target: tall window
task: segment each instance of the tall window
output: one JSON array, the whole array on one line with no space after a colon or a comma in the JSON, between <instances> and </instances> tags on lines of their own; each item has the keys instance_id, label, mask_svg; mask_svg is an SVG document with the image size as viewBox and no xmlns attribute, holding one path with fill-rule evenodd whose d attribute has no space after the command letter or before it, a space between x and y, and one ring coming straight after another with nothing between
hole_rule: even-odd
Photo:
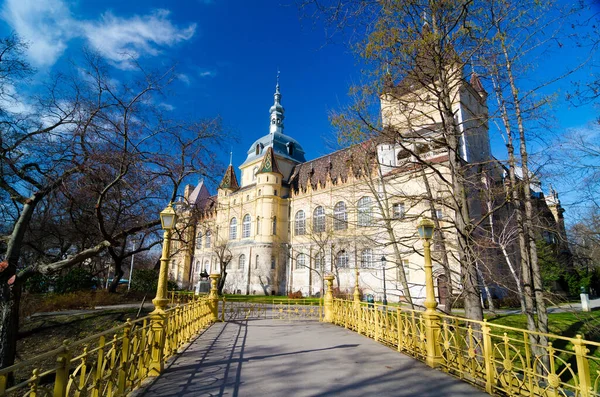
<instances>
[{"instance_id":1,"label":"tall window","mask_svg":"<svg viewBox=\"0 0 600 397\"><path fill-rule=\"evenodd\" d=\"M334 207L334 230L343 230L347 229L347 213L346 206L344 202L340 201Z\"/></svg>"},{"instance_id":2,"label":"tall window","mask_svg":"<svg viewBox=\"0 0 600 397\"><path fill-rule=\"evenodd\" d=\"M257 224L257 228L256 233L258 235L260 235L261 221L261 220L260 216L257 216L257 222L256 220Z\"/></svg>"},{"instance_id":3,"label":"tall window","mask_svg":"<svg viewBox=\"0 0 600 397\"><path fill-rule=\"evenodd\" d=\"M443 219L443 213L442 209L436 209L436 215L437 219L443 220L441 219Z\"/></svg>"},{"instance_id":4,"label":"tall window","mask_svg":"<svg viewBox=\"0 0 600 397\"><path fill-rule=\"evenodd\" d=\"M246 262L246 258L244 254L242 254L239 256L238 265L238 269L243 270L245 268Z\"/></svg>"},{"instance_id":5,"label":"tall window","mask_svg":"<svg viewBox=\"0 0 600 397\"><path fill-rule=\"evenodd\" d=\"M277 234L277 218L278 217L274 216L272 222L272 234L275 235Z\"/></svg>"},{"instance_id":6,"label":"tall window","mask_svg":"<svg viewBox=\"0 0 600 397\"><path fill-rule=\"evenodd\" d=\"M369 268L373 267L373 253L372 249L368 248L362 251L361 256L361 267L364 268Z\"/></svg>"},{"instance_id":7,"label":"tall window","mask_svg":"<svg viewBox=\"0 0 600 397\"><path fill-rule=\"evenodd\" d=\"M245 238L250 237L251 227L251 218L249 214L246 214L243 219L242 230L242 238Z\"/></svg>"},{"instance_id":8,"label":"tall window","mask_svg":"<svg viewBox=\"0 0 600 397\"><path fill-rule=\"evenodd\" d=\"M397 204L393 204L393 218L396 219L403 219L405 216L405 208L403 203L395 203Z\"/></svg>"},{"instance_id":9,"label":"tall window","mask_svg":"<svg viewBox=\"0 0 600 397\"><path fill-rule=\"evenodd\" d=\"M231 240L235 240L237 237L237 220L235 217L231 219L229 227L229 239Z\"/></svg>"},{"instance_id":10,"label":"tall window","mask_svg":"<svg viewBox=\"0 0 600 397\"><path fill-rule=\"evenodd\" d=\"M258 269L259 257L259 255L256 255L255 258L255 269Z\"/></svg>"},{"instance_id":11,"label":"tall window","mask_svg":"<svg viewBox=\"0 0 600 397\"><path fill-rule=\"evenodd\" d=\"M196 243L196 248L198 249L202 249L202 232L199 232L197 236Z\"/></svg>"},{"instance_id":12,"label":"tall window","mask_svg":"<svg viewBox=\"0 0 600 397\"><path fill-rule=\"evenodd\" d=\"M299 269L305 268L306 264L306 255L301 253L297 255L296 264L296 270Z\"/></svg>"},{"instance_id":13,"label":"tall window","mask_svg":"<svg viewBox=\"0 0 600 397\"><path fill-rule=\"evenodd\" d=\"M252 180L256 180L256 176L258 169L258 167L254 167L252 171Z\"/></svg>"},{"instance_id":14,"label":"tall window","mask_svg":"<svg viewBox=\"0 0 600 397\"><path fill-rule=\"evenodd\" d=\"M357 202L358 218L358 225L363 227L367 226L371 226L372 220L372 216L371 197L363 197Z\"/></svg>"},{"instance_id":15,"label":"tall window","mask_svg":"<svg viewBox=\"0 0 600 397\"><path fill-rule=\"evenodd\" d=\"M325 268L325 255L323 251L322 250L318 252L315 258L315 268L319 270L324 270Z\"/></svg>"},{"instance_id":16,"label":"tall window","mask_svg":"<svg viewBox=\"0 0 600 397\"><path fill-rule=\"evenodd\" d=\"M276 260L274 256L272 256L271 259L271 269L274 270L276 269Z\"/></svg>"},{"instance_id":17,"label":"tall window","mask_svg":"<svg viewBox=\"0 0 600 397\"><path fill-rule=\"evenodd\" d=\"M313 213L313 231L318 233L320 232L324 232L325 230L325 211L323 207L321 206L317 206L319 207L316 207Z\"/></svg>"},{"instance_id":18,"label":"tall window","mask_svg":"<svg viewBox=\"0 0 600 397\"><path fill-rule=\"evenodd\" d=\"M344 250L340 250L342 251L339 251L336 257L336 267L339 268L347 268L349 264L348 253Z\"/></svg>"},{"instance_id":19,"label":"tall window","mask_svg":"<svg viewBox=\"0 0 600 397\"><path fill-rule=\"evenodd\" d=\"M212 231L208 230L205 235L205 248L210 248L211 246L211 232Z\"/></svg>"},{"instance_id":20,"label":"tall window","mask_svg":"<svg viewBox=\"0 0 600 397\"><path fill-rule=\"evenodd\" d=\"M304 235L306 231L305 224L306 222L305 218L305 214L303 210L300 210L296 213L295 218L295 222L294 229L295 235Z\"/></svg>"}]
</instances>

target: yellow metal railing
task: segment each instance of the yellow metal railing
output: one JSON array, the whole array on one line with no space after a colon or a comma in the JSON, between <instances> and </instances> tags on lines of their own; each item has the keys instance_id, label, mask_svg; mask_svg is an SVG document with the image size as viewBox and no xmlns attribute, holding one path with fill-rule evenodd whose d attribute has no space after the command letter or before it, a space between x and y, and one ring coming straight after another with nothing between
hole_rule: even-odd
<instances>
[{"instance_id":1,"label":"yellow metal railing","mask_svg":"<svg viewBox=\"0 0 600 397\"><path fill-rule=\"evenodd\" d=\"M575 338L532 332L522 329L450 316L437 313L430 319L425 312L384 305L334 299L332 306L332 323L350 329L449 372L468 382L481 386L490 394L537 396L600 396L600 355L600 344L585 340L579 335ZM428 357L433 357L433 361L427 361ZM547 344L539 341L547 340Z\"/></svg>"},{"instance_id":2,"label":"yellow metal railing","mask_svg":"<svg viewBox=\"0 0 600 397\"><path fill-rule=\"evenodd\" d=\"M142 380L149 376L152 361L158 359L164 361L177 352L180 347L214 321L209 300L203 299L167 309L158 322L151 316L135 320L128 320L125 324L72 343L65 342L61 347L30 359L0 370L0 396L123 396L138 386ZM156 329L156 324L160 324L160 329Z\"/></svg>"}]
</instances>

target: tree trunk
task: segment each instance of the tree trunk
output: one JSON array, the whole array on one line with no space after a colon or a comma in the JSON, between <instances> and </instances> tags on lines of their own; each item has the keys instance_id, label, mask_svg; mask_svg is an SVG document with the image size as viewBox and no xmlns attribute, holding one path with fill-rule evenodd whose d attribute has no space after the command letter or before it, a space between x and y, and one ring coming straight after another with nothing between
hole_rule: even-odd
<instances>
[{"instance_id":1,"label":"tree trunk","mask_svg":"<svg viewBox=\"0 0 600 397\"><path fill-rule=\"evenodd\" d=\"M116 293L119 285L119 283L124 274L121 261L117 261L119 262L115 262L114 266L115 266L114 272L113 279L109 286L108 291L110 293Z\"/></svg>"},{"instance_id":2,"label":"tree trunk","mask_svg":"<svg viewBox=\"0 0 600 397\"><path fill-rule=\"evenodd\" d=\"M14 364L16 353L17 338L19 326L19 313L21 293L21 287L19 283L10 285L4 282L0 287L0 368L4 368Z\"/></svg>"}]
</instances>

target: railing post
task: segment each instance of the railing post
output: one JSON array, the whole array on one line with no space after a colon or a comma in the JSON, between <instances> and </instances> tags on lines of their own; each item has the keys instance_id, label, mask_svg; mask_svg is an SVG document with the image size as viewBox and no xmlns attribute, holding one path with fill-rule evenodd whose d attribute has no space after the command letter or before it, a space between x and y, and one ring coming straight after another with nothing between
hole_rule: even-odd
<instances>
[{"instance_id":1,"label":"railing post","mask_svg":"<svg viewBox=\"0 0 600 397\"><path fill-rule=\"evenodd\" d=\"M485 363L486 379L486 391L488 394L492 394L494 389L495 381L495 370L493 364L493 349L490 331L490 327L485 319L482 327L483 341L483 354Z\"/></svg>"},{"instance_id":2,"label":"railing post","mask_svg":"<svg viewBox=\"0 0 600 397\"><path fill-rule=\"evenodd\" d=\"M226 299L224 296L222 299L222 305L221 318L221 322L225 322L226 306ZM218 301L217 304L218 306Z\"/></svg>"},{"instance_id":3,"label":"railing post","mask_svg":"<svg viewBox=\"0 0 600 397\"><path fill-rule=\"evenodd\" d=\"M53 397L62 397L66 396L66 392L69 376L70 353L68 348L67 341L64 341L62 346L61 353L59 353L56 362L57 363L56 370Z\"/></svg>"},{"instance_id":4,"label":"railing post","mask_svg":"<svg viewBox=\"0 0 600 397\"><path fill-rule=\"evenodd\" d=\"M403 338L402 317L402 313L401 308L402 307L398 306L397 311L397 339L398 337L397 345L397 349L400 353L401 352L403 347Z\"/></svg>"},{"instance_id":5,"label":"railing post","mask_svg":"<svg viewBox=\"0 0 600 397\"><path fill-rule=\"evenodd\" d=\"M167 314L165 312L161 313L156 313L152 314L150 335L151 341L151 354L148 376L158 376L164 369L164 364L163 355L165 346L166 332L166 318Z\"/></svg>"},{"instance_id":6,"label":"railing post","mask_svg":"<svg viewBox=\"0 0 600 397\"><path fill-rule=\"evenodd\" d=\"M591 379L590 376L589 364L588 360L586 356L589 351L585 345L584 341L582 340L582 336L578 334L574 341L574 348L576 356L577 369L579 382L579 395L582 397L586 397L590 396Z\"/></svg>"},{"instance_id":7,"label":"railing post","mask_svg":"<svg viewBox=\"0 0 600 397\"><path fill-rule=\"evenodd\" d=\"M221 274L212 274L208 277L210 277L211 285L211 289L209 295L209 302L212 314L211 318L213 322L218 322L218 301L219 303L218 295L218 291L217 284Z\"/></svg>"},{"instance_id":8,"label":"railing post","mask_svg":"<svg viewBox=\"0 0 600 397\"><path fill-rule=\"evenodd\" d=\"M327 287L324 298L324 322L333 323L334 319L333 312L333 295L332 291L334 276L332 275L328 275L324 277Z\"/></svg>"},{"instance_id":9,"label":"railing post","mask_svg":"<svg viewBox=\"0 0 600 397\"><path fill-rule=\"evenodd\" d=\"M123 332L123 339L121 349L120 366L119 371L117 389L120 396L125 394L127 378L127 373L129 365L129 357L131 330L132 326L131 321L128 317L126 325Z\"/></svg>"}]
</instances>

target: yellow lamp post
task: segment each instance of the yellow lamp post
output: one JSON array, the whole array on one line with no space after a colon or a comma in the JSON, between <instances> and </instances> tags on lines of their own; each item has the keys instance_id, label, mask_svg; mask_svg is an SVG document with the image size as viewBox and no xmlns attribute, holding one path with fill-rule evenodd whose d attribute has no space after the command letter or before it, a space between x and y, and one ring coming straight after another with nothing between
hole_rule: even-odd
<instances>
[{"instance_id":1,"label":"yellow lamp post","mask_svg":"<svg viewBox=\"0 0 600 397\"><path fill-rule=\"evenodd\" d=\"M426 310L423 316L425 323L427 357L426 362L430 367L434 367L438 366L441 360L441 350L438 343L439 331L440 331L439 318L435 310L437 306L437 302L435 296L433 282L433 276L430 245L430 240L432 239L435 225L431 220L423 218L419 223L417 228L420 236L423 242L424 254L424 262L426 290L426 298L424 303Z\"/></svg>"},{"instance_id":2,"label":"yellow lamp post","mask_svg":"<svg viewBox=\"0 0 600 397\"><path fill-rule=\"evenodd\" d=\"M152 331L153 337L152 346L151 361L149 371L149 376L157 376L164 370L163 351L165 340L165 321L166 315L165 310L169 301L167 297L168 265L170 254L171 235L177 221L177 215L170 202L169 204L160 214L161 225L164 230L162 255L156 296L152 301L155 308L151 314L152 318Z\"/></svg>"},{"instance_id":3,"label":"yellow lamp post","mask_svg":"<svg viewBox=\"0 0 600 397\"><path fill-rule=\"evenodd\" d=\"M326 291L324 295L324 322L328 322L332 323L334 319L333 312L333 285L334 275L326 275L324 278L327 287Z\"/></svg>"}]
</instances>

